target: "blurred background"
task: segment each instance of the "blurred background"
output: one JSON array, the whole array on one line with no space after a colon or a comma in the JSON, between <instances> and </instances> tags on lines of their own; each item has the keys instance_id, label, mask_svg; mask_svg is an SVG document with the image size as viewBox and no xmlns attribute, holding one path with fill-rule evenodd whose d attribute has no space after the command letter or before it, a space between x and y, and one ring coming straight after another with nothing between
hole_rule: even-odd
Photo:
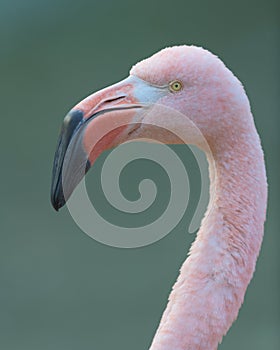
<instances>
[{"instance_id":1,"label":"blurred background","mask_svg":"<svg viewBox=\"0 0 280 350\"><path fill-rule=\"evenodd\" d=\"M147 247L135 249L117 249L100 244L84 234L76 225L65 208L57 214L50 205L49 194L53 156L62 119L71 107L90 93L126 77L131 65L164 47L183 43L203 46L218 55L243 83L249 96L266 157L270 195L264 242L253 281L250 285L237 322L232 327L219 349L230 350L237 349L274 350L280 348L280 323L279 200L280 165L279 160L279 86L279 1L215 1L189 0L175 1L81 0L77 1L55 0L0 0L1 126L1 161L0 324L0 348L6 350L69 350L148 349L166 303L168 295L195 235L185 234L192 215L191 207L177 227L164 239ZM151 165L137 167L146 177ZM88 182L96 183L94 172L90 172ZM126 194L133 198L136 182ZM188 169L188 157L183 157ZM96 167L104 161L105 154Z\"/></svg>"}]
</instances>

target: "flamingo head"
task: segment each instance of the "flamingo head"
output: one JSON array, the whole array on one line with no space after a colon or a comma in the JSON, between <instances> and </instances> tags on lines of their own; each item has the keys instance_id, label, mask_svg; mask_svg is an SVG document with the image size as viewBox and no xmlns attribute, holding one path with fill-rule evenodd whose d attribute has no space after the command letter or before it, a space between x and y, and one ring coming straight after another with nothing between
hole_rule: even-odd
<instances>
[{"instance_id":1,"label":"flamingo head","mask_svg":"<svg viewBox=\"0 0 280 350\"><path fill-rule=\"evenodd\" d=\"M240 98L244 98L243 89L240 83L218 58L206 50L193 46L178 46L165 49L138 63L131 69L129 77L113 85L94 93L76 105L66 116L63 123L54 160L51 193L52 206L57 210L63 206L75 188L96 159L103 151L114 147L123 142L137 138L153 138L169 144L182 142L179 135L184 134L184 143L196 144L202 148L202 138L211 144L212 140L216 140L220 135L224 135L229 126L238 125L238 120L227 119L226 115L235 115L228 111L240 108ZM248 102L245 97L244 103L248 109ZM239 115L236 110L235 116Z\"/></svg>"}]
</instances>

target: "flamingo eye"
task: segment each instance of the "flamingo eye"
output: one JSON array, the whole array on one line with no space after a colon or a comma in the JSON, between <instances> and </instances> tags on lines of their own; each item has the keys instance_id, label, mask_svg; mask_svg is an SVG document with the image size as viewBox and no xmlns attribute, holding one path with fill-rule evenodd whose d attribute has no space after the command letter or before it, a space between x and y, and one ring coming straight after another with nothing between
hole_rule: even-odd
<instances>
[{"instance_id":1,"label":"flamingo eye","mask_svg":"<svg viewBox=\"0 0 280 350\"><path fill-rule=\"evenodd\" d=\"M169 90L172 92L179 92L183 87L182 81L181 83L179 80L176 80L169 83Z\"/></svg>"}]
</instances>

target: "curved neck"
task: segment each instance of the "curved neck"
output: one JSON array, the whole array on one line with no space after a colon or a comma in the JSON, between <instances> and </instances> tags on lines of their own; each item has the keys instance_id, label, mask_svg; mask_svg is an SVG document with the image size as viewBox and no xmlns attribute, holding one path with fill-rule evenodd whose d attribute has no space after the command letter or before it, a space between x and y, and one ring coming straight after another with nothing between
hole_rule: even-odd
<instances>
[{"instance_id":1,"label":"curved neck","mask_svg":"<svg viewBox=\"0 0 280 350\"><path fill-rule=\"evenodd\" d=\"M220 341L236 318L244 297L246 289L252 277L263 237L263 226L265 219L267 190L264 160L259 138L253 124L247 132L231 139L225 137L224 143L221 139L211 148L213 159L208 155L210 179L210 202L197 237L190 250L190 255L181 268L180 274L170 296L168 306L164 313L159 327L152 344L149 350L216 350Z\"/></svg>"}]
</instances>

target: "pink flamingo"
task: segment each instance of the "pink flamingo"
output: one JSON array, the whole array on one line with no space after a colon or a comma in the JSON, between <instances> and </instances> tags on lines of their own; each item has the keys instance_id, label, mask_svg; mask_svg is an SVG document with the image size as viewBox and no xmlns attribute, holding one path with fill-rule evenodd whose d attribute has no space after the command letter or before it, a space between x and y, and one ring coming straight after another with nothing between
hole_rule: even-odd
<instances>
[{"instance_id":1,"label":"pink flamingo","mask_svg":"<svg viewBox=\"0 0 280 350\"><path fill-rule=\"evenodd\" d=\"M149 350L212 350L216 349L238 314L248 285L252 277L262 241L267 199L267 187L263 152L250 109L249 101L240 82L225 66L218 58L206 50L192 46L179 46L165 49L135 65L131 70L128 78L90 96L78 104L65 118L54 163L52 190L52 203L56 210L63 206L84 174L77 174L76 170L83 165L88 169L101 152L131 138L154 133L157 138L157 130L148 130L139 116L144 105L155 103L177 110L189 118L203 134L210 148L213 158L208 155L210 174L210 203L189 256L181 268L179 277L172 290L167 307L163 315L158 329ZM71 150L65 175L68 189L62 189L62 168L70 141L80 134ZM116 128L99 141L93 151L91 146L98 138L98 134L109 126L112 130L112 124ZM175 125L173 119L164 117L165 126L183 129L184 125ZM199 141L189 133L189 142L200 146ZM154 118L164 118L157 113ZM170 143L170 138L166 138L166 142Z\"/></svg>"}]
</instances>

